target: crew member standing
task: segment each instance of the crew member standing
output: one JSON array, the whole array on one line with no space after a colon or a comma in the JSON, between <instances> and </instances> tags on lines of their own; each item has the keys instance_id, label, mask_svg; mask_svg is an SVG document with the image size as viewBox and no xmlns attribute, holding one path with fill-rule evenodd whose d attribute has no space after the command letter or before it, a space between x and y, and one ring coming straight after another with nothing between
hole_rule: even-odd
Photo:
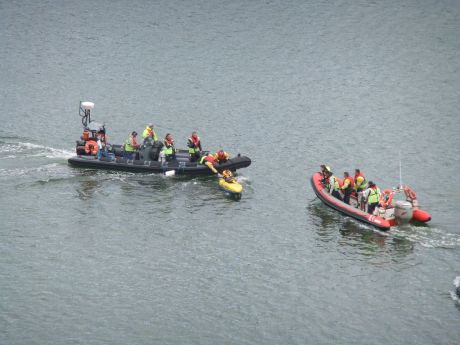
<instances>
[{"instance_id":1,"label":"crew member standing","mask_svg":"<svg viewBox=\"0 0 460 345\"><path fill-rule=\"evenodd\" d=\"M362 210L364 210L365 200L363 196L363 192L368 188L368 185L366 179L364 175L360 170L361 169L355 169L354 184L355 182L355 189L358 194L358 207Z\"/></svg>"},{"instance_id":2,"label":"crew member standing","mask_svg":"<svg viewBox=\"0 0 460 345\"><path fill-rule=\"evenodd\" d=\"M343 201L347 204L350 204L350 197L354 189L354 179L351 177L350 177L348 172L344 172L344 176L343 185L341 188L341 189L344 193Z\"/></svg>"},{"instance_id":3,"label":"crew member standing","mask_svg":"<svg viewBox=\"0 0 460 345\"><path fill-rule=\"evenodd\" d=\"M372 215L374 211L379 202L380 196L380 189L371 181L369 181L368 186L369 184L369 188L364 191L363 195L365 199L367 201L368 209L368 213Z\"/></svg>"},{"instance_id":4,"label":"crew member standing","mask_svg":"<svg viewBox=\"0 0 460 345\"><path fill-rule=\"evenodd\" d=\"M154 125L152 124L148 124L150 125L147 125L143 132L142 136L144 140L144 143L149 140L153 140L154 142L158 141L158 138L154 130Z\"/></svg>"}]
</instances>

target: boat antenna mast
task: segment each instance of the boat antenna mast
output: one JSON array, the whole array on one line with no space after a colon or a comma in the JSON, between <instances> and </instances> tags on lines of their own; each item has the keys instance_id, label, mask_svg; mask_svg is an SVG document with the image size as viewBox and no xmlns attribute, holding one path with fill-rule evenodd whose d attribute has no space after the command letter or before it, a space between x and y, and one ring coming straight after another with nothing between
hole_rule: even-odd
<instances>
[{"instance_id":1,"label":"boat antenna mast","mask_svg":"<svg viewBox=\"0 0 460 345\"><path fill-rule=\"evenodd\" d=\"M82 124L85 130L86 129L88 128L88 124L91 123L91 110L94 109L94 103L92 102L86 102L80 101L79 112L79 114L82 118Z\"/></svg>"},{"instance_id":2,"label":"boat antenna mast","mask_svg":"<svg viewBox=\"0 0 460 345\"><path fill-rule=\"evenodd\" d=\"M399 188L397 189L401 189L403 188L402 181L402 168L401 155L401 151L399 151Z\"/></svg>"}]
</instances>

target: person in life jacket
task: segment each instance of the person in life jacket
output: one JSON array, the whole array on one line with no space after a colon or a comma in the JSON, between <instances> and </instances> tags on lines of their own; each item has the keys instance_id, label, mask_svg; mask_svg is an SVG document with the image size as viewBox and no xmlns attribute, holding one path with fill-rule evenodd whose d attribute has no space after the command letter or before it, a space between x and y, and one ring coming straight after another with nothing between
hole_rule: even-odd
<instances>
[{"instance_id":1,"label":"person in life jacket","mask_svg":"<svg viewBox=\"0 0 460 345\"><path fill-rule=\"evenodd\" d=\"M224 163L228 161L230 157L228 153L227 153L221 149L220 150L216 152L213 156L214 156L218 164L219 163Z\"/></svg>"},{"instance_id":2,"label":"person in life jacket","mask_svg":"<svg viewBox=\"0 0 460 345\"><path fill-rule=\"evenodd\" d=\"M164 155L166 161L170 161L175 159L176 157L176 150L174 145L174 141L172 135L169 133L167 133L164 140L164 145L162 151Z\"/></svg>"},{"instance_id":3,"label":"person in life jacket","mask_svg":"<svg viewBox=\"0 0 460 345\"><path fill-rule=\"evenodd\" d=\"M158 138L154 130L154 125L152 124L148 124L150 125L147 125L143 132L142 136L144 140L144 143L146 143L146 141L154 141L151 143L158 141Z\"/></svg>"},{"instance_id":4,"label":"person in life jacket","mask_svg":"<svg viewBox=\"0 0 460 345\"><path fill-rule=\"evenodd\" d=\"M354 179L355 187L354 185L355 190L358 194L358 207L362 210L364 210L365 204L365 198L363 197L363 193L368 187L368 185L366 179L364 175L360 170L361 169L355 169L355 174Z\"/></svg>"},{"instance_id":5,"label":"person in life jacket","mask_svg":"<svg viewBox=\"0 0 460 345\"><path fill-rule=\"evenodd\" d=\"M213 173L218 174L220 174L219 173L215 167L214 167L217 162L216 158L212 154L208 154L200 158L200 160L199 163L207 166Z\"/></svg>"},{"instance_id":6,"label":"person in life jacket","mask_svg":"<svg viewBox=\"0 0 460 345\"><path fill-rule=\"evenodd\" d=\"M235 179L232 172L229 170L227 169L222 172L222 177L227 183L231 183L235 181Z\"/></svg>"},{"instance_id":7,"label":"person in life jacket","mask_svg":"<svg viewBox=\"0 0 460 345\"><path fill-rule=\"evenodd\" d=\"M199 160L201 156L201 153L202 149L200 139L195 130L188 139L187 142L188 149L190 158L190 162L195 162Z\"/></svg>"},{"instance_id":8,"label":"person in life jacket","mask_svg":"<svg viewBox=\"0 0 460 345\"><path fill-rule=\"evenodd\" d=\"M380 198L380 189L371 181L369 181L368 186L369 184L369 188L366 189L363 194L367 202L368 208L368 212L369 214L373 214L375 209L379 202Z\"/></svg>"},{"instance_id":9,"label":"person in life jacket","mask_svg":"<svg viewBox=\"0 0 460 345\"><path fill-rule=\"evenodd\" d=\"M327 184L328 182L328 172L332 171L331 170L329 166L325 165L320 165L321 172L322 176L322 182L323 184Z\"/></svg>"},{"instance_id":10,"label":"person in life jacket","mask_svg":"<svg viewBox=\"0 0 460 345\"><path fill-rule=\"evenodd\" d=\"M133 131L128 139L125 141L124 146L124 152L123 157L130 160L133 159L134 155L139 148L140 146L137 142L137 132Z\"/></svg>"},{"instance_id":11,"label":"person in life jacket","mask_svg":"<svg viewBox=\"0 0 460 345\"><path fill-rule=\"evenodd\" d=\"M341 201L342 201L342 198L340 194L340 185L338 180L333 174L330 170L328 173L327 172L329 182L327 186L326 187L329 193L333 196Z\"/></svg>"},{"instance_id":12,"label":"person in life jacket","mask_svg":"<svg viewBox=\"0 0 460 345\"><path fill-rule=\"evenodd\" d=\"M361 169L355 169L354 184L355 182L355 189L357 192L361 192L367 189L368 187L368 185L366 179L364 175L360 170Z\"/></svg>"},{"instance_id":13,"label":"person in life jacket","mask_svg":"<svg viewBox=\"0 0 460 345\"><path fill-rule=\"evenodd\" d=\"M346 204L350 204L350 197L352 193L354 190L354 180L351 176L350 177L348 172L344 172L344 175L343 186L339 188L344 192L344 195L343 200Z\"/></svg>"}]
</instances>

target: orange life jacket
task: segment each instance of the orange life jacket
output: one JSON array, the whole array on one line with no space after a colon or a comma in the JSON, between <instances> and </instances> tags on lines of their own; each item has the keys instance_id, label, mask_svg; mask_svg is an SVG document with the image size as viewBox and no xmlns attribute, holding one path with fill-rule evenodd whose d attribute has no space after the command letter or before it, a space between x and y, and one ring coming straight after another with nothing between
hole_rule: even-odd
<instances>
[{"instance_id":1,"label":"orange life jacket","mask_svg":"<svg viewBox=\"0 0 460 345\"><path fill-rule=\"evenodd\" d=\"M97 155L98 150L98 146L97 142L93 140L90 140L86 142L85 146L85 150L86 154Z\"/></svg>"},{"instance_id":2,"label":"orange life jacket","mask_svg":"<svg viewBox=\"0 0 460 345\"><path fill-rule=\"evenodd\" d=\"M349 185L348 185L347 189L351 189L354 188L354 179L352 177L348 176L349 177L344 178L343 183L343 185L345 185L345 181L347 180L349 181Z\"/></svg>"},{"instance_id":3,"label":"orange life jacket","mask_svg":"<svg viewBox=\"0 0 460 345\"><path fill-rule=\"evenodd\" d=\"M364 180L366 180L366 179L363 173L361 172L357 174L355 174L354 179L355 184L356 182L356 181L359 176L363 177Z\"/></svg>"}]
</instances>

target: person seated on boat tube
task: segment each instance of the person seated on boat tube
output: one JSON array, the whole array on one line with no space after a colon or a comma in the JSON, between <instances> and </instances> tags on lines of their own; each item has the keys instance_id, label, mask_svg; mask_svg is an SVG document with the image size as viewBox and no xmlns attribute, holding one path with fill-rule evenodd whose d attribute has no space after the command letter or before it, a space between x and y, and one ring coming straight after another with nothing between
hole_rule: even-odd
<instances>
[{"instance_id":1,"label":"person seated on boat tube","mask_svg":"<svg viewBox=\"0 0 460 345\"><path fill-rule=\"evenodd\" d=\"M330 167L326 165L320 165L321 173L323 178L322 179L322 183L327 185L328 175L327 173L331 171Z\"/></svg>"},{"instance_id":2,"label":"person seated on boat tube","mask_svg":"<svg viewBox=\"0 0 460 345\"><path fill-rule=\"evenodd\" d=\"M340 194L340 186L338 178L334 176L332 172L330 170L327 174L328 176L329 182L327 186L326 187L329 193L333 196L341 201L342 201L342 198Z\"/></svg>"},{"instance_id":3,"label":"person seated on boat tube","mask_svg":"<svg viewBox=\"0 0 460 345\"><path fill-rule=\"evenodd\" d=\"M152 143L158 141L158 138L154 130L154 125L152 124L148 124L150 125L147 125L143 132L142 136L144 140L144 144L149 141Z\"/></svg>"},{"instance_id":4,"label":"person seated on boat tube","mask_svg":"<svg viewBox=\"0 0 460 345\"><path fill-rule=\"evenodd\" d=\"M344 176L343 183L342 187L340 187L344 194L343 200L346 204L350 204L350 197L354 190L354 180L351 176L350 177L348 172L344 172Z\"/></svg>"},{"instance_id":5,"label":"person seated on boat tube","mask_svg":"<svg viewBox=\"0 0 460 345\"><path fill-rule=\"evenodd\" d=\"M133 131L128 139L126 140L124 144L124 148L123 157L126 159L132 160L135 156L136 153L140 146L137 142L137 132Z\"/></svg>"},{"instance_id":6,"label":"person seated on boat tube","mask_svg":"<svg viewBox=\"0 0 460 345\"><path fill-rule=\"evenodd\" d=\"M187 142L188 150L189 152L190 162L196 162L200 160L201 154L202 149L200 139L196 131L193 131L191 135L188 139Z\"/></svg>"},{"instance_id":7,"label":"person seated on boat tube","mask_svg":"<svg viewBox=\"0 0 460 345\"><path fill-rule=\"evenodd\" d=\"M103 129L99 130L97 134L97 139L98 149L97 158L99 159L102 157L107 157L107 143L108 137L105 132L105 131L104 127Z\"/></svg>"},{"instance_id":8,"label":"person seated on boat tube","mask_svg":"<svg viewBox=\"0 0 460 345\"><path fill-rule=\"evenodd\" d=\"M376 207L379 203L380 197L380 189L371 181L369 181L368 186L369 186L363 193L363 195L367 203L368 207L368 212L369 214L373 214Z\"/></svg>"},{"instance_id":9,"label":"person seated on boat tube","mask_svg":"<svg viewBox=\"0 0 460 345\"><path fill-rule=\"evenodd\" d=\"M175 159L176 157L176 150L174 145L174 141L172 135L169 133L167 133L164 140L164 144L162 152L163 152L165 160L167 161L171 161Z\"/></svg>"},{"instance_id":10,"label":"person seated on boat tube","mask_svg":"<svg viewBox=\"0 0 460 345\"><path fill-rule=\"evenodd\" d=\"M228 161L230 157L228 153L227 153L221 149L220 150L216 152L213 156L214 156L217 162L217 163L221 164L226 162Z\"/></svg>"}]
</instances>

